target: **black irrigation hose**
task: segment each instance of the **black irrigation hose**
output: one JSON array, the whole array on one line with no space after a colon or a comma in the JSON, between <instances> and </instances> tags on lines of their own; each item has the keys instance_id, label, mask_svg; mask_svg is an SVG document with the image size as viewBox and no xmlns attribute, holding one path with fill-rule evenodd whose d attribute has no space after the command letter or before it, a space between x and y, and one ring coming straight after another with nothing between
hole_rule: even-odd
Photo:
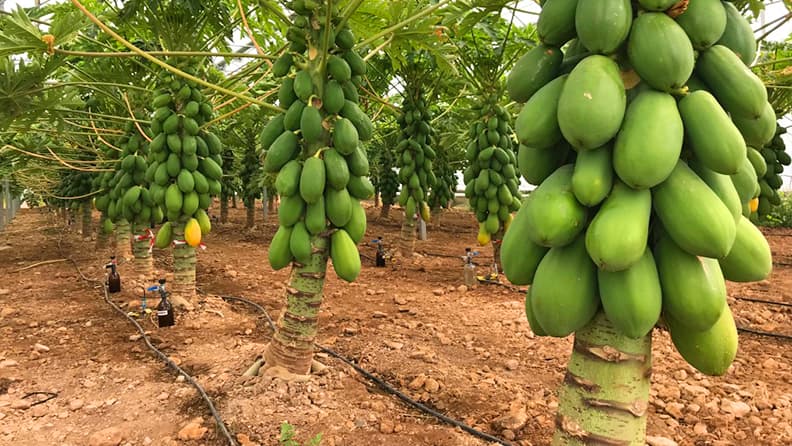
<instances>
[{"instance_id":1,"label":"black irrigation hose","mask_svg":"<svg viewBox=\"0 0 792 446\"><path fill-rule=\"evenodd\" d=\"M792 336L784 334L772 332L757 330L745 327L737 326L737 330L743 332L764 336L777 338L787 340L792 340Z\"/></svg>"},{"instance_id":2,"label":"black irrigation hose","mask_svg":"<svg viewBox=\"0 0 792 446\"><path fill-rule=\"evenodd\" d=\"M487 441L505 446L513 446L504 440L473 428L461 422L451 418L411 398L407 395L390 385L385 381L369 372L333 350L314 342L314 346L323 352L332 356L350 366L367 379L376 383L379 387L387 392L396 396L404 402L413 407L431 415L440 420L448 424L458 428L474 436ZM268 322L271 329L275 331L275 325L264 307L254 302L244 298L232 296L221 296L223 300L237 301L248 304L264 314Z\"/></svg>"},{"instance_id":3,"label":"black irrigation hose","mask_svg":"<svg viewBox=\"0 0 792 446\"><path fill-rule=\"evenodd\" d=\"M228 441L229 446L239 446L229 431L212 401L203 388L194 378L181 368L151 343L150 339L141 325L116 304L110 300L108 290L105 284L101 281L88 278L83 274L76 261L67 257L83 280L89 283L95 283L102 287L104 294L104 300L120 314L122 315L135 326L147 346L151 350L171 368L185 378L198 392L207 405L210 411L221 431ZM61 243L58 239L58 247L61 251Z\"/></svg>"},{"instance_id":4,"label":"black irrigation hose","mask_svg":"<svg viewBox=\"0 0 792 446\"><path fill-rule=\"evenodd\" d=\"M761 303L772 305L788 307L792 307L792 304L788 303L773 301L753 298L740 296L735 296L734 299L752 302Z\"/></svg>"},{"instance_id":5,"label":"black irrigation hose","mask_svg":"<svg viewBox=\"0 0 792 446\"><path fill-rule=\"evenodd\" d=\"M30 392L25 395L20 399L26 399L32 396L39 395L45 395L46 398L33 402L30 406L35 406L44 403L57 397L59 393L47 392L38 391L36 392Z\"/></svg>"}]
</instances>

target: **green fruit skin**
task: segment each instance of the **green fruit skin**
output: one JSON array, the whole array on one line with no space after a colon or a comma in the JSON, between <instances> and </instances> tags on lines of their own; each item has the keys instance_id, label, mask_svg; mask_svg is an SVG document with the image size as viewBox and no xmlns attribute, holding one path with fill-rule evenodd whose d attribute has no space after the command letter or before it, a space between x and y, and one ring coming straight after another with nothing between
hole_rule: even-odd
<instances>
[{"instance_id":1,"label":"green fruit skin","mask_svg":"<svg viewBox=\"0 0 792 446\"><path fill-rule=\"evenodd\" d=\"M346 188L350 178L350 174L346 159L334 149L329 149L323 152L324 162L326 170L326 177L328 185L338 190Z\"/></svg>"},{"instance_id":2,"label":"green fruit skin","mask_svg":"<svg viewBox=\"0 0 792 446\"><path fill-rule=\"evenodd\" d=\"M533 94L560 74L561 64L563 60L563 55L560 49L551 46L539 45L529 51L517 61L507 77L506 85L509 96L513 101L523 103L529 100Z\"/></svg>"},{"instance_id":3,"label":"green fruit skin","mask_svg":"<svg viewBox=\"0 0 792 446\"><path fill-rule=\"evenodd\" d=\"M325 90L323 96L323 108L330 114L336 114L340 112L344 105L345 95L342 87L336 80L330 80L325 86Z\"/></svg>"},{"instance_id":4,"label":"green fruit skin","mask_svg":"<svg viewBox=\"0 0 792 446\"><path fill-rule=\"evenodd\" d=\"M526 293L525 303L525 307L526 317L529 323L531 330L535 335L540 336L547 336L547 334L536 319L532 307L531 291L530 287Z\"/></svg>"},{"instance_id":5,"label":"green fruit skin","mask_svg":"<svg viewBox=\"0 0 792 446\"><path fill-rule=\"evenodd\" d=\"M346 157L346 161L351 175L360 176L365 176L369 175L370 165L365 153L361 147L357 147L351 154Z\"/></svg>"},{"instance_id":6,"label":"green fruit skin","mask_svg":"<svg viewBox=\"0 0 792 446\"><path fill-rule=\"evenodd\" d=\"M199 198L198 194L194 191L184 194L182 209L182 214L186 216L192 216L198 209L200 205Z\"/></svg>"},{"instance_id":7,"label":"green fruit skin","mask_svg":"<svg viewBox=\"0 0 792 446\"><path fill-rule=\"evenodd\" d=\"M686 11L676 18L677 23L685 30L694 48L698 50L706 49L716 43L721 37L726 27L726 12L720 0L696 0L688 3Z\"/></svg>"},{"instance_id":8,"label":"green fruit skin","mask_svg":"<svg viewBox=\"0 0 792 446\"><path fill-rule=\"evenodd\" d=\"M277 172L285 164L293 158L297 152L298 148L298 138L296 134L290 131L284 131L273 143L264 160L263 166L264 172Z\"/></svg>"},{"instance_id":9,"label":"green fruit skin","mask_svg":"<svg viewBox=\"0 0 792 446\"><path fill-rule=\"evenodd\" d=\"M747 66L742 63L735 53L728 48L721 45L715 45L699 54L696 65L696 73L710 88L715 97L732 116L751 119L759 118L765 109L767 101L767 92L763 83Z\"/></svg>"},{"instance_id":10,"label":"green fruit skin","mask_svg":"<svg viewBox=\"0 0 792 446\"><path fill-rule=\"evenodd\" d=\"M282 167L276 177L275 184L274 184L277 191L281 196L290 196L295 194L299 191L300 185L300 179L302 170L302 166L298 160L291 160Z\"/></svg>"},{"instance_id":11,"label":"green fruit skin","mask_svg":"<svg viewBox=\"0 0 792 446\"><path fill-rule=\"evenodd\" d=\"M725 29L720 39L717 44L722 45L732 50L743 62L746 66L751 64L754 60L756 56L757 46L756 39L752 28L749 22L742 15L732 3L723 1L722 4L726 13L726 24Z\"/></svg>"},{"instance_id":12,"label":"green fruit skin","mask_svg":"<svg viewBox=\"0 0 792 446\"><path fill-rule=\"evenodd\" d=\"M527 285L532 284L537 267L549 248L533 243L526 235L528 222L526 220L527 213L522 208L517 213L509 228L506 232L502 242L500 257L504 273L509 281L516 285Z\"/></svg>"},{"instance_id":13,"label":"green fruit skin","mask_svg":"<svg viewBox=\"0 0 792 446\"><path fill-rule=\"evenodd\" d=\"M198 209L195 214L195 217L198 222L202 235L207 235L211 230L211 221L207 213L204 209Z\"/></svg>"},{"instance_id":14,"label":"green fruit skin","mask_svg":"<svg viewBox=\"0 0 792 446\"><path fill-rule=\"evenodd\" d=\"M671 238L664 236L656 243L653 251L657 265L663 296L662 311L680 324L692 330L706 330L716 322L726 305L726 289L723 276L717 260L689 254L676 245Z\"/></svg>"},{"instance_id":15,"label":"green fruit skin","mask_svg":"<svg viewBox=\"0 0 792 446\"><path fill-rule=\"evenodd\" d=\"M760 230L745 217L741 216L737 226L737 234L733 247L727 256L718 261L724 276L728 280L736 282L754 282L766 279L772 271L772 255L769 244Z\"/></svg>"},{"instance_id":16,"label":"green fruit skin","mask_svg":"<svg viewBox=\"0 0 792 446\"><path fill-rule=\"evenodd\" d=\"M740 132L726 113L711 94L705 91L696 91L684 97L679 103L679 110L684 124L687 141L698 159L708 168L717 172L728 175L735 174L746 155L746 147L745 142Z\"/></svg>"},{"instance_id":17,"label":"green fruit skin","mask_svg":"<svg viewBox=\"0 0 792 446\"><path fill-rule=\"evenodd\" d=\"M183 204L183 195L176 184L172 184L166 189L165 198L165 206L168 211L173 212L180 212L182 208Z\"/></svg>"},{"instance_id":18,"label":"green fruit skin","mask_svg":"<svg viewBox=\"0 0 792 446\"><path fill-rule=\"evenodd\" d=\"M755 149L751 147L748 147L747 152L747 157L753 167L757 177L761 178L765 176L767 172L767 164L760 152Z\"/></svg>"},{"instance_id":19,"label":"green fruit skin","mask_svg":"<svg viewBox=\"0 0 792 446\"><path fill-rule=\"evenodd\" d=\"M365 200L371 198L375 192L375 188L367 177L351 176L348 184L347 189L351 196L359 200Z\"/></svg>"},{"instance_id":20,"label":"green fruit skin","mask_svg":"<svg viewBox=\"0 0 792 446\"><path fill-rule=\"evenodd\" d=\"M572 242L584 228L587 218L587 210L575 198L571 190L572 165L565 165L557 170L532 192L524 202L522 212L526 213L526 234L533 242L546 247L560 247Z\"/></svg>"},{"instance_id":21,"label":"green fruit skin","mask_svg":"<svg viewBox=\"0 0 792 446\"><path fill-rule=\"evenodd\" d=\"M172 223L169 221L163 224L158 231L155 238L155 246L159 249L163 249L167 248L171 244L173 240L172 229Z\"/></svg>"},{"instance_id":22,"label":"green fruit skin","mask_svg":"<svg viewBox=\"0 0 792 446\"><path fill-rule=\"evenodd\" d=\"M303 221L299 221L293 226L289 240L290 251L295 260L302 264L306 264L310 262L312 253L311 237Z\"/></svg>"},{"instance_id":23,"label":"green fruit skin","mask_svg":"<svg viewBox=\"0 0 792 446\"><path fill-rule=\"evenodd\" d=\"M543 5L537 23L537 32L541 41L547 45L553 45L559 47L575 37L575 16L578 0L546 0Z\"/></svg>"},{"instance_id":24,"label":"green fruit skin","mask_svg":"<svg viewBox=\"0 0 792 446\"><path fill-rule=\"evenodd\" d=\"M273 238L268 251L268 257L271 267L275 270L279 270L289 265L293 259L290 246L290 242L292 230L291 227L280 226Z\"/></svg>"},{"instance_id":25,"label":"green fruit skin","mask_svg":"<svg viewBox=\"0 0 792 446\"><path fill-rule=\"evenodd\" d=\"M653 207L668 233L675 243L690 254L720 259L728 254L734 242L736 231L734 219L726 206L718 197L683 161L679 161L671 175L653 191Z\"/></svg>"},{"instance_id":26,"label":"green fruit skin","mask_svg":"<svg viewBox=\"0 0 792 446\"><path fill-rule=\"evenodd\" d=\"M526 103L518 115L515 122L515 131L521 144L539 149L549 148L557 144L562 138L557 118L558 101L567 77L566 74L553 80L537 91Z\"/></svg>"},{"instance_id":27,"label":"green fruit skin","mask_svg":"<svg viewBox=\"0 0 792 446\"><path fill-rule=\"evenodd\" d=\"M279 225L283 226L290 227L297 223L304 213L306 204L298 193L291 196L285 196L281 198L281 203L278 210Z\"/></svg>"},{"instance_id":28,"label":"green fruit skin","mask_svg":"<svg viewBox=\"0 0 792 446\"><path fill-rule=\"evenodd\" d=\"M604 310L607 317L621 333L631 338L637 339L647 335L655 325L660 317L662 306L662 291L656 265L651 251L647 248L641 258L628 269L616 272L598 271L598 283L600 299Z\"/></svg>"},{"instance_id":29,"label":"green fruit skin","mask_svg":"<svg viewBox=\"0 0 792 446\"><path fill-rule=\"evenodd\" d=\"M633 12L630 0L578 0L575 16L575 27L579 41L593 53L604 54L610 54L614 52L620 47L627 37L631 28Z\"/></svg>"},{"instance_id":30,"label":"green fruit skin","mask_svg":"<svg viewBox=\"0 0 792 446\"><path fill-rule=\"evenodd\" d=\"M613 184L612 149L610 143L596 149L579 152L575 161L572 179L572 191L578 201L585 206L592 207L603 201L611 191Z\"/></svg>"},{"instance_id":31,"label":"green fruit skin","mask_svg":"<svg viewBox=\"0 0 792 446\"><path fill-rule=\"evenodd\" d=\"M644 189L633 189L620 182L616 182L611 193L602 205L587 229L585 239L587 251L596 265L602 270L612 272L625 270L641 259L646 249L648 236L652 202L651 191Z\"/></svg>"},{"instance_id":32,"label":"green fruit skin","mask_svg":"<svg viewBox=\"0 0 792 446\"><path fill-rule=\"evenodd\" d=\"M327 228L327 220L325 210L325 200L322 196L318 201L307 206L305 217L305 224L308 231L313 235L317 235L326 230Z\"/></svg>"},{"instance_id":33,"label":"green fruit skin","mask_svg":"<svg viewBox=\"0 0 792 446\"><path fill-rule=\"evenodd\" d=\"M201 160L201 169L203 174L208 178L219 181L222 177L223 173L222 169L219 164L212 159L207 157Z\"/></svg>"},{"instance_id":34,"label":"green fruit skin","mask_svg":"<svg viewBox=\"0 0 792 446\"><path fill-rule=\"evenodd\" d=\"M540 325L549 336L565 337L586 325L596 313L600 303L597 294L597 277L596 268L586 252L583 236L565 246L552 248L539 263L531 289L531 304L534 316Z\"/></svg>"},{"instance_id":35,"label":"green fruit skin","mask_svg":"<svg viewBox=\"0 0 792 446\"><path fill-rule=\"evenodd\" d=\"M325 167L324 162L321 158L315 157L311 157L304 162L300 177L299 186L300 194L304 201L309 204L317 202L322 196L324 192L326 180L325 175Z\"/></svg>"},{"instance_id":36,"label":"green fruit skin","mask_svg":"<svg viewBox=\"0 0 792 446\"><path fill-rule=\"evenodd\" d=\"M757 186L757 175L750 160L746 157L742 162L737 173L730 176L732 181L739 196L741 203L748 203L754 195L754 192Z\"/></svg>"},{"instance_id":37,"label":"green fruit skin","mask_svg":"<svg viewBox=\"0 0 792 446\"><path fill-rule=\"evenodd\" d=\"M615 172L624 183L634 188L651 188L663 182L674 168L681 152L684 136L683 122L680 116L675 99L669 94L649 89L640 93L628 107L623 125L616 138L613 153L613 161Z\"/></svg>"},{"instance_id":38,"label":"green fruit skin","mask_svg":"<svg viewBox=\"0 0 792 446\"><path fill-rule=\"evenodd\" d=\"M642 8L651 11L664 11L676 4L678 0L638 0L638 2Z\"/></svg>"},{"instance_id":39,"label":"green fruit skin","mask_svg":"<svg viewBox=\"0 0 792 446\"><path fill-rule=\"evenodd\" d=\"M350 155L358 148L359 136L357 129L349 119L341 118L336 121L333 133L333 144L335 149L340 153L344 155Z\"/></svg>"},{"instance_id":40,"label":"green fruit skin","mask_svg":"<svg viewBox=\"0 0 792 446\"><path fill-rule=\"evenodd\" d=\"M746 119L736 116L732 118L734 123L744 138L746 143L750 146L757 147L762 147L769 143L775 134L776 126L776 115L771 104L767 102L761 116L756 119Z\"/></svg>"},{"instance_id":41,"label":"green fruit skin","mask_svg":"<svg viewBox=\"0 0 792 446\"><path fill-rule=\"evenodd\" d=\"M328 218L333 225L338 228L343 228L348 223L352 216L352 207L351 203L352 199L346 189L336 190L332 188L328 188L325 192L325 209Z\"/></svg>"},{"instance_id":42,"label":"green fruit skin","mask_svg":"<svg viewBox=\"0 0 792 446\"><path fill-rule=\"evenodd\" d=\"M296 100L289 106L284 116L284 122L283 122L285 130L292 131L296 131L300 129L300 121L302 117L302 111L306 108L306 104L301 100Z\"/></svg>"},{"instance_id":43,"label":"green fruit skin","mask_svg":"<svg viewBox=\"0 0 792 446\"><path fill-rule=\"evenodd\" d=\"M363 238L365 234L367 223L365 210L358 200L351 200L352 212L352 216L344 229L350 236L354 243L359 243Z\"/></svg>"},{"instance_id":44,"label":"green fruit skin","mask_svg":"<svg viewBox=\"0 0 792 446\"><path fill-rule=\"evenodd\" d=\"M343 229L338 229L331 237L330 254L333 264L334 269L338 277L348 282L353 282L359 274L361 269L361 265L360 256L355 243L347 232Z\"/></svg>"},{"instance_id":45,"label":"green fruit skin","mask_svg":"<svg viewBox=\"0 0 792 446\"><path fill-rule=\"evenodd\" d=\"M684 30L672 19L664 13L658 12L648 12L640 15L634 20L628 43L628 55L630 62L643 81L659 91L669 91L683 87L693 71L694 65L694 50Z\"/></svg>"},{"instance_id":46,"label":"green fruit skin","mask_svg":"<svg viewBox=\"0 0 792 446\"><path fill-rule=\"evenodd\" d=\"M183 169L179 174L177 178L177 184L180 190L184 193L192 192L195 188L195 181L193 175L189 170Z\"/></svg>"},{"instance_id":47,"label":"green fruit skin","mask_svg":"<svg viewBox=\"0 0 792 446\"><path fill-rule=\"evenodd\" d=\"M370 140L373 134L373 125L370 119L359 107L356 103L346 100L344 106L341 111L340 115L350 120L354 125L358 132L359 139L362 141Z\"/></svg>"},{"instance_id":48,"label":"green fruit skin","mask_svg":"<svg viewBox=\"0 0 792 446\"><path fill-rule=\"evenodd\" d=\"M677 323L671 317L665 317L671 336L672 341L679 352L688 363L704 374L714 376L722 376L727 372L737 353L738 343L738 334L731 310L726 306L717 322L707 330L703 331L691 330Z\"/></svg>"},{"instance_id":49,"label":"green fruit skin","mask_svg":"<svg viewBox=\"0 0 792 446\"><path fill-rule=\"evenodd\" d=\"M719 198L724 205L728 208L736 222L737 222L741 214L742 206L739 195L732 182L729 176L720 174L705 167L696 160L690 160L689 165L694 171L709 187Z\"/></svg>"},{"instance_id":50,"label":"green fruit skin","mask_svg":"<svg viewBox=\"0 0 792 446\"><path fill-rule=\"evenodd\" d=\"M322 125L322 117L319 109L312 106L306 106L302 112L300 122L300 127L303 138L307 143L313 143L319 141L325 131Z\"/></svg>"},{"instance_id":51,"label":"green fruit skin","mask_svg":"<svg viewBox=\"0 0 792 446\"><path fill-rule=\"evenodd\" d=\"M601 55L592 55L580 62L570 73L559 98L557 117L562 134L572 146L580 150L593 149L603 145L616 135L624 117L626 105L626 95L617 64L613 60Z\"/></svg>"},{"instance_id":52,"label":"green fruit skin","mask_svg":"<svg viewBox=\"0 0 792 446\"><path fill-rule=\"evenodd\" d=\"M520 144L518 151L518 165L522 176L531 184L538 185L542 182L561 166L566 158L569 151L569 146L562 142L559 146L543 149L538 149Z\"/></svg>"}]
</instances>

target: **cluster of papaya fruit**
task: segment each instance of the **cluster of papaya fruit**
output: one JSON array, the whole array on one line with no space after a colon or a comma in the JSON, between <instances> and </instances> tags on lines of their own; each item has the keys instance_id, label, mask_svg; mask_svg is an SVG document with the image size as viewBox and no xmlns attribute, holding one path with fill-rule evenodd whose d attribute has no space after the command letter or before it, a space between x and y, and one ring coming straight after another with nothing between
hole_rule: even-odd
<instances>
[{"instance_id":1,"label":"cluster of papaya fruit","mask_svg":"<svg viewBox=\"0 0 792 446\"><path fill-rule=\"evenodd\" d=\"M545 0L536 26L542 43L527 53L515 64L507 83L512 98L544 113L535 117L544 123L523 128L520 142L534 144L541 150L565 150L568 143L577 154L573 162L565 156L524 202L503 242L502 261L507 277L517 284L532 284L526 298L526 314L535 333L564 337L584 327L602 307L607 318L624 335L635 339L647 335L662 316L678 351L694 367L706 374L725 374L737 351L737 330L726 300L725 279L744 282L765 279L772 270L770 247L761 232L749 220L748 200L759 194L759 184L736 180L744 166L753 170L746 150L746 128L764 127L775 120L763 84L737 55L752 61L755 44L749 26L730 4L715 0L638 0Z\"/></svg>"},{"instance_id":2,"label":"cluster of papaya fruit","mask_svg":"<svg viewBox=\"0 0 792 446\"><path fill-rule=\"evenodd\" d=\"M71 199L71 197L82 197L91 193L94 180L92 174L88 172L74 171L69 170L64 174L57 189L55 190L55 194L69 200L67 206L72 209L77 209L85 199Z\"/></svg>"},{"instance_id":3,"label":"cluster of papaya fruit","mask_svg":"<svg viewBox=\"0 0 792 446\"><path fill-rule=\"evenodd\" d=\"M102 174L101 185L105 192L97 197L95 201L95 207L100 211L106 214L107 218L103 225L112 230L112 224L124 220L130 224L145 225L160 223L164 217L162 210L154 201L152 195L146 185L146 173L149 166L147 159L147 151L148 143L131 124L125 127L126 133L119 140L118 145L121 150L116 170L112 172L106 172Z\"/></svg>"},{"instance_id":4,"label":"cluster of papaya fruit","mask_svg":"<svg viewBox=\"0 0 792 446\"><path fill-rule=\"evenodd\" d=\"M352 282L360 272L360 259L356 244L362 239L366 228L366 214L359 201L373 196L374 188L368 177L369 165L366 153L360 142L371 139L373 127L369 118L358 106L358 89L367 65L353 49L355 38L347 26L338 27L341 21L336 4L332 9L331 28L327 28L326 10L313 1L294 1L289 5L296 14L287 35L291 47L273 64L273 73L282 78L279 94L279 105L287 111L272 118L262 131L259 140L264 151L263 171L277 174L275 186L281 198L278 214L280 226L270 245L269 262L274 269L281 269L294 261L301 265L308 265L316 252L316 239L330 233L330 254L337 276Z\"/></svg>"},{"instance_id":5,"label":"cluster of papaya fruit","mask_svg":"<svg viewBox=\"0 0 792 446\"><path fill-rule=\"evenodd\" d=\"M411 220L417 212L425 222L430 220L430 210L427 202L429 195L430 188L434 187L437 179L433 170L433 161L436 157L436 151L431 147L434 142L435 132L431 124L432 115L425 102L421 88L408 88L404 96L405 101L402 107L402 112L397 121L400 127L400 140L395 149L398 155L397 162L399 169L398 177L403 186L398 199L399 203L405 210L406 217Z\"/></svg>"},{"instance_id":6,"label":"cluster of papaya fruit","mask_svg":"<svg viewBox=\"0 0 792 446\"><path fill-rule=\"evenodd\" d=\"M383 205L393 205L396 201L397 196L399 192L400 186L398 175L389 165L387 168L383 168L378 177L376 187L379 191L381 199Z\"/></svg>"},{"instance_id":7,"label":"cluster of papaya fruit","mask_svg":"<svg viewBox=\"0 0 792 446\"><path fill-rule=\"evenodd\" d=\"M450 166L447 160L441 160L435 167L436 184L431 189L429 200L429 205L431 209L437 209L442 208L446 209L450 208L454 201L457 185L457 179L455 171Z\"/></svg>"},{"instance_id":8,"label":"cluster of papaya fruit","mask_svg":"<svg viewBox=\"0 0 792 446\"><path fill-rule=\"evenodd\" d=\"M516 166L517 160L512 146L510 118L508 112L498 104L496 98L491 98L479 106L480 120L472 125L469 131L469 142L466 148L466 158L469 166L464 170L465 193L479 223L478 241L481 246L488 244L493 236L509 228L512 218L511 213L518 210L521 204Z\"/></svg>"},{"instance_id":9,"label":"cluster of papaya fruit","mask_svg":"<svg viewBox=\"0 0 792 446\"><path fill-rule=\"evenodd\" d=\"M222 144L218 136L202 129L203 125L212 119L214 112L211 103L203 94L196 83L165 72L160 75L160 88L154 91L150 132L152 139L149 144L148 167L145 172L145 179L149 185L151 198L156 205L163 209L168 222L161 227L155 239L156 246L164 249L174 241L174 225L184 225L185 242L192 247L199 246L202 236L211 231L211 222L206 211L212 203L212 197L220 194L222 186L220 181L223 175ZM185 65L182 70L192 75L198 74L192 65Z\"/></svg>"},{"instance_id":10,"label":"cluster of papaya fruit","mask_svg":"<svg viewBox=\"0 0 792 446\"><path fill-rule=\"evenodd\" d=\"M781 198L779 190L783 184L783 180L780 174L784 171L784 167L792 164L792 159L786 151L786 147L782 137L786 130L778 124L775 133L769 144L759 151L749 151L749 155L759 181L760 193L755 206L752 210L759 216L769 215L773 206L781 205Z\"/></svg>"}]
</instances>

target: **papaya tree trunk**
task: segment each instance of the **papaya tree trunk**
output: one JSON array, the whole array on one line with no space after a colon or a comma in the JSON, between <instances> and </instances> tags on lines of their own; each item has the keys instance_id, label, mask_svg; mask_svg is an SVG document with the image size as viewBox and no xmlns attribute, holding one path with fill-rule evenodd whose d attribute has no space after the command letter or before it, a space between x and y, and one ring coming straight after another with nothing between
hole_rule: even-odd
<instances>
[{"instance_id":1,"label":"papaya tree trunk","mask_svg":"<svg viewBox=\"0 0 792 446\"><path fill-rule=\"evenodd\" d=\"M262 216L264 224L268 220L269 214L269 202L270 198L268 193L267 188L264 188L262 192Z\"/></svg>"},{"instance_id":2,"label":"papaya tree trunk","mask_svg":"<svg viewBox=\"0 0 792 446\"><path fill-rule=\"evenodd\" d=\"M237 197L236 193L232 193L231 197L232 201L232 207L235 209L237 209Z\"/></svg>"},{"instance_id":3,"label":"papaya tree trunk","mask_svg":"<svg viewBox=\"0 0 792 446\"><path fill-rule=\"evenodd\" d=\"M135 273L140 277L148 282L154 283L154 278L153 258L150 249L151 236L148 225L140 224L134 224L132 248L134 257Z\"/></svg>"},{"instance_id":4,"label":"papaya tree trunk","mask_svg":"<svg viewBox=\"0 0 792 446\"><path fill-rule=\"evenodd\" d=\"M380 213L380 218L389 218L389 217L391 206L390 204L383 204Z\"/></svg>"},{"instance_id":5,"label":"papaya tree trunk","mask_svg":"<svg viewBox=\"0 0 792 446\"><path fill-rule=\"evenodd\" d=\"M131 228L129 222L124 219L120 219L116 224L116 240L115 253L117 259L132 259L131 233Z\"/></svg>"},{"instance_id":6,"label":"papaya tree trunk","mask_svg":"<svg viewBox=\"0 0 792 446\"><path fill-rule=\"evenodd\" d=\"M108 245L108 234L106 233L102 224L104 222L105 216L101 216L99 221L101 222L97 228L97 233L95 247L98 250L104 250Z\"/></svg>"},{"instance_id":7,"label":"papaya tree trunk","mask_svg":"<svg viewBox=\"0 0 792 446\"><path fill-rule=\"evenodd\" d=\"M323 295L323 289L329 252L329 241L326 235L312 237L313 253L309 264L305 265L294 263L292 268L289 285L286 294L286 308L277 321L275 333L264 354L265 368L279 366L296 375L306 375L310 373L314 351L314 342L317 332L318 317Z\"/></svg>"},{"instance_id":8,"label":"papaya tree trunk","mask_svg":"<svg viewBox=\"0 0 792 446\"><path fill-rule=\"evenodd\" d=\"M501 228L496 234L492 235L491 241L493 249L493 272L499 274L502 270L501 261L500 257L502 241L504 234L504 230Z\"/></svg>"},{"instance_id":9,"label":"papaya tree trunk","mask_svg":"<svg viewBox=\"0 0 792 446\"><path fill-rule=\"evenodd\" d=\"M269 212L272 213L276 211L276 202L277 196L273 195L274 196L269 197L267 207Z\"/></svg>"},{"instance_id":10,"label":"papaya tree trunk","mask_svg":"<svg viewBox=\"0 0 792 446\"><path fill-rule=\"evenodd\" d=\"M174 306L188 310L192 310L196 291L196 262L197 264L195 249L186 243L184 233L185 223L178 223L173 225L173 236L176 243L173 249L174 267L174 278L173 285L171 289L171 300Z\"/></svg>"},{"instance_id":11,"label":"papaya tree trunk","mask_svg":"<svg viewBox=\"0 0 792 446\"><path fill-rule=\"evenodd\" d=\"M77 214L75 209L70 207L67 212L68 220L68 227L70 231L76 231Z\"/></svg>"},{"instance_id":12,"label":"papaya tree trunk","mask_svg":"<svg viewBox=\"0 0 792 446\"><path fill-rule=\"evenodd\" d=\"M414 215L410 216L405 215L401 230L401 242L400 251L403 257L408 258L412 258L414 251L416 236L416 219Z\"/></svg>"},{"instance_id":13,"label":"papaya tree trunk","mask_svg":"<svg viewBox=\"0 0 792 446\"><path fill-rule=\"evenodd\" d=\"M245 206L246 208L246 228L253 228L255 225L255 200L246 200Z\"/></svg>"},{"instance_id":14,"label":"papaya tree trunk","mask_svg":"<svg viewBox=\"0 0 792 446\"><path fill-rule=\"evenodd\" d=\"M228 196L222 195L220 199L220 223L225 225L228 221Z\"/></svg>"},{"instance_id":15,"label":"papaya tree trunk","mask_svg":"<svg viewBox=\"0 0 792 446\"><path fill-rule=\"evenodd\" d=\"M84 239L91 239L93 231L92 216L92 204L89 200L82 203L82 234Z\"/></svg>"},{"instance_id":16,"label":"papaya tree trunk","mask_svg":"<svg viewBox=\"0 0 792 446\"><path fill-rule=\"evenodd\" d=\"M376 191L374 197L374 207L376 208L380 206L381 202L380 192L378 191Z\"/></svg>"},{"instance_id":17,"label":"papaya tree trunk","mask_svg":"<svg viewBox=\"0 0 792 446\"><path fill-rule=\"evenodd\" d=\"M573 351L568 364L567 372L559 392L559 404L552 446L593 445L643 446L645 442L646 422L650 387L651 365L651 333L639 339L631 339L619 333L601 311L585 328L576 332Z\"/></svg>"}]
</instances>

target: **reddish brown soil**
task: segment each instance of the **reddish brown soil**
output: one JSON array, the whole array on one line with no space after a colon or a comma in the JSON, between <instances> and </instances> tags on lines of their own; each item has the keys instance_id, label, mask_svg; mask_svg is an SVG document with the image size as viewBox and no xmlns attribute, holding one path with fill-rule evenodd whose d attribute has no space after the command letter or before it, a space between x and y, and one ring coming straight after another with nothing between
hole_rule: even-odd
<instances>
[{"instance_id":1,"label":"reddish brown soil","mask_svg":"<svg viewBox=\"0 0 792 446\"><path fill-rule=\"evenodd\" d=\"M318 342L338 351L423 403L495 436L514 436L514 445L547 445L552 435L556 393L571 347L571 339L538 338L532 334L524 317L522 294L506 287L487 284L465 292L456 289L462 284L462 254L475 240L476 227L469 213L455 210L442 216L442 225L431 227L429 239L415 246L420 255L413 264L373 268L374 246L362 246L364 269L357 284L347 284L328 273ZM74 233L64 233L46 213L24 210L0 237L0 386L0 445L89 445L94 433L112 427L123 445L223 445L204 404L189 385L181 382L139 341L129 340L136 330L102 300L100 290L81 280L70 262L50 263L18 273L14 270L43 261L62 258L58 241L89 277L98 278L111 249L97 250ZM262 304L275 318L283 305L288 270L273 272L266 261L266 245L276 229L274 217L253 231L243 230L244 209L231 209L231 223L217 227L207 239L208 250L199 254L198 285L202 292L195 313L179 315L176 327L161 330L148 320L142 322L157 346L197 378L210 394L231 430L252 440L242 444L276 445L281 422L294 424L300 443L321 432L324 445L455 446L488 444L409 407L377 388L345 364L319 353L329 370L305 383L289 383L267 377L240 378L266 344L270 332L264 319L246 306L226 303L219 295L243 296ZM648 435L670 439L682 445L792 445L792 352L790 341L742 333L739 355L726 377L706 377L696 372L674 351L666 332L655 330L655 360ZM792 230L768 230L777 264L771 280L753 284L729 284L729 294L792 303ZM790 308L730 300L740 325L792 335ZM367 241L381 235L389 245L397 240L401 215L394 209L393 219L378 220L378 209L370 209ZM112 298L119 303L137 305L142 285L152 283L154 278L135 278L131 263L120 265L126 290ZM180 429L197 416L209 430L200 440L179 440ZM55 399L26 409L15 409L25 394L41 391L58 393ZM167 272L170 252L155 251L156 267ZM36 343L50 348L34 354ZM482 248L482 264L492 250Z\"/></svg>"}]
</instances>

